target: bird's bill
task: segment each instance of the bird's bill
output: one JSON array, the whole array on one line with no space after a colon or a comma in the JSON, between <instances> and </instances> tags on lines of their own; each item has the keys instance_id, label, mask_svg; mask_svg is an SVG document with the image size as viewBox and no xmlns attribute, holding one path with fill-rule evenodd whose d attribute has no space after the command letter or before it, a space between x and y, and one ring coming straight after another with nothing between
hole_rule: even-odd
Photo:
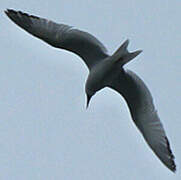
<instances>
[{"instance_id":1,"label":"bird's bill","mask_svg":"<svg viewBox=\"0 0 181 180\"><path fill-rule=\"evenodd\" d=\"M88 108L90 102L91 96L87 95L87 103L86 108Z\"/></svg>"}]
</instances>

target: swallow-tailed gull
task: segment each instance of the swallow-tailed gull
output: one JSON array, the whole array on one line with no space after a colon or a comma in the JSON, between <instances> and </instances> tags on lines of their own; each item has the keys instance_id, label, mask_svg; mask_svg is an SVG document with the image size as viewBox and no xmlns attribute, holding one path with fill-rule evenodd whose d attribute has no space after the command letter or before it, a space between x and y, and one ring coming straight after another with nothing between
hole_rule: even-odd
<instances>
[{"instance_id":1,"label":"swallow-tailed gull","mask_svg":"<svg viewBox=\"0 0 181 180\"><path fill-rule=\"evenodd\" d=\"M144 138L150 147L162 162L173 172L176 170L176 166L174 162L174 157L170 148L169 142L164 130L162 123L161 123L156 110L154 106L152 97L148 89L144 83L136 74L129 70L126 70L122 67L142 52L141 50L129 53L127 49L129 42L127 39L112 56L108 55L107 51L103 44L93 36L90 34L79 30L70 26L62 24L58 24L52 21L42 18L24 13L20 11L16 11L9 9L4 12L15 23L29 33L41 39L54 47L68 50L80 56L88 67L89 71L88 80L87 78L85 89L87 97L87 107L88 107L91 97L103 88L108 87L113 89L123 96L128 105L132 119L142 134Z\"/></svg>"}]
</instances>

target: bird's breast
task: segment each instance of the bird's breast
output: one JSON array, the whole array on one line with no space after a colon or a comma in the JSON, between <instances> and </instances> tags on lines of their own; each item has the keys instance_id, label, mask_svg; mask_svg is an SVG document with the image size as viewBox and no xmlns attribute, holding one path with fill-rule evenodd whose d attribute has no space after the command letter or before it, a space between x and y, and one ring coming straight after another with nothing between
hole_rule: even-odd
<instances>
[{"instance_id":1,"label":"bird's breast","mask_svg":"<svg viewBox=\"0 0 181 180\"><path fill-rule=\"evenodd\" d=\"M119 71L117 69L111 61L107 60L107 61L102 62L96 65L91 70L88 77L86 84L86 88L88 88L90 90L95 92L107 86L108 84L108 83L113 76L117 74L115 73Z\"/></svg>"}]
</instances>

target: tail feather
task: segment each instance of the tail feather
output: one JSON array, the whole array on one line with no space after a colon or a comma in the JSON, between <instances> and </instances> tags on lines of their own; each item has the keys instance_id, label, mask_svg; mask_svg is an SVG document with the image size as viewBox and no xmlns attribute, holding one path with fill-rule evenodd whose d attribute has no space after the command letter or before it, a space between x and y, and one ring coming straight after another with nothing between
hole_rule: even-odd
<instances>
[{"instance_id":1,"label":"tail feather","mask_svg":"<svg viewBox=\"0 0 181 180\"><path fill-rule=\"evenodd\" d=\"M121 66L122 66L130 61L140 54L142 51L143 50L138 50L130 53L127 49L128 48L129 40L127 39L116 51L112 56L112 59L116 62L120 62Z\"/></svg>"},{"instance_id":2,"label":"tail feather","mask_svg":"<svg viewBox=\"0 0 181 180\"><path fill-rule=\"evenodd\" d=\"M125 54L129 53L127 49L127 48L129 44L129 39L127 39L116 51L113 55L114 57L119 59L119 57L120 59L122 55L123 56Z\"/></svg>"}]
</instances>

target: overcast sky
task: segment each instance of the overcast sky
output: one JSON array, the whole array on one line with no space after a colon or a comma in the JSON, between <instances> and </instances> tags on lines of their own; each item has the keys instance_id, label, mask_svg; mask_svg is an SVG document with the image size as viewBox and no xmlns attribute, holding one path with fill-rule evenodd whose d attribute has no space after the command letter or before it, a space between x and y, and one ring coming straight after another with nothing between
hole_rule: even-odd
<instances>
[{"instance_id":1,"label":"overcast sky","mask_svg":"<svg viewBox=\"0 0 181 180\"><path fill-rule=\"evenodd\" d=\"M180 180L181 176L180 170L181 158L181 120L180 116L181 100L181 11L181 0L154 0L150 1L142 0L106 0L81 0L77 1L59 0L46 1L42 0L1 0L0 7L0 114L0 179L5 180L131 180ZM176 158L177 170L176 175L167 169L158 159L150 149L133 123L125 102L121 96L109 89L102 90L94 96L87 111L85 107L86 101L84 87L88 72L87 68L79 57L69 52L53 48L25 32L9 20L3 12L6 8L11 8L56 21L56 22L68 24L91 33L104 43L111 55L118 48L123 41L129 38L130 42L129 51L143 49L143 53L125 67L134 71L145 81L152 93L156 107L169 139L172 150Z\"/></svg>"}]
</instances>

